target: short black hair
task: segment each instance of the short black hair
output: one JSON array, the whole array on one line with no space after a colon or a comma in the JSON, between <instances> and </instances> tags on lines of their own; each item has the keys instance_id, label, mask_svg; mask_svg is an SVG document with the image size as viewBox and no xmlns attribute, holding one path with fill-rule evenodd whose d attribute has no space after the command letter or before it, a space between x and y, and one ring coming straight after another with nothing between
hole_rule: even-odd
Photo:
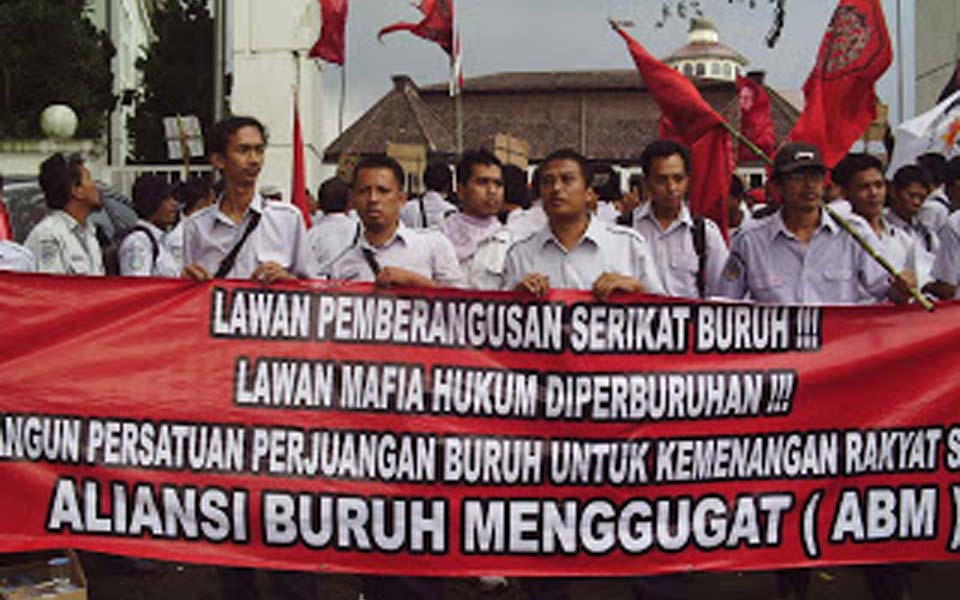
<instances>
[{"instance_id":1,"label":"short black hair","mask_svg":"<svg viewBox=\"0 0 960 600\"><path fill-rule=\"evenodd\" d=\"M883 174L884 171L882 162L875 156L865 153L849 153L836 165L832 172L831 176L834 182L845 188L851 182L855 175L861 172L873 169Z\"/></svg>"},{"instance_id":2,"label":"short black hair","mask_svg":"<svg viewBox=\"0 0 960 600\"><path fill-rule=\"evenodd\" d=\"M211 129L208 136L207 144L209 153L223 155L226 151L232 137L241 129L245 127L253 127L257 128L266 143L268 139L268 134L265 127L260 121L253 117L247 116L234 116L222 120L216 123Z\"/></svg>"},{"instance_id":3,"label":"short black hair","mask_svg":"<svg viewBox=\"0 0 960 600\"><path fill-rule=\"evenodd\" d=\"M211 184L206 178L194 176L178 187L176 194L176 198L185 213L191 212L196 205L202 200L208 197L212 190Z\"/></svg>"},{"instance_id":4,"label":"short black hair","mask_svg":"<svg viewBox=\"0 0 960 600\"><path fill-rule=\"evenodd\" d=\"M688 176L692 170L690 151L686 146L678 142L671 140L658 139L652 142L645 147L641 154L640 161L645 177L649 175L654 160L657 159L667 158L674 155L678 155L682 158L684 165L685 172Z\"/></svg>"},{"instance_id":5,"label":"short black hair","mask_svg":"<svg viewBox=\"0 0 960 600\"><path fill-rule=\"evenodd\" d=\"M947 161L944 167L943 182L945 185L949 186L953 185L955 181L960 180L960 156L951 158Z\"/></svg>"},{"instance_id":6,"label":"short black hair","mask_svg":"<svg viewBox=\"0 0 960 600\"><path fill-rule=\"evenodd\" d=\"M52 209L63 209L69 201L71 189L82 182L82 169L84 162L80 154L73 154L69 158L60 153L56 153L44 161L40 166L39 179L40 186L44 193L47 205Z\"/></svg>"},{"instance_id":7,"label":"short black hair","mask_svg":"<svg viewBox=\"0 0 960 600\"><path fill-rule=\"evenodd\" d=\"M359 172L366 169L388 169L392 171L397 181L400 190L405 191L405 177L404 172L401 166L394 158L387 156L368 156L363 158L359 161L354 169L350 187L352 188L356 185Z\"/></svg>"},{"instance_id":8,"label":"short black hair","mask_svg":"<svg viewBox=\"0 0 960 600\"><path fill-rule=\"evenodd\" d=\"M452 175L449 165L443 162L431 162L426 167L423 174L423 182L427 190L434 191L443 194L449 194L452 190Z\"/></svg>"},{"instance_id":9,"label":"short black hair","mask_svg":"<svg viewBox=\"0 0 960 600\"><path fill-rule=\"evenodd\" d=\"M734 174L731 177L731 183L729 193L730 197L741 198L746 197L746 192L744 184L742 179L738 175Z\"/></svg>"},{"instance_id":10,"label":"short black hair","mask_svg":"<svg viewBox=\"0 0 960 600\"><path fill-rule=\"evenodd\" d=\"M499 158L485 149L480 149L471 151L465 152L462 157L457 166L457 180L459 185L466 185L472 175L474 165L497 166L503 169L503 165Z\"/></svg>"},{"instance_id":11,"label":"short black hair","mask_svg":"<svg viewBox=\"0 0 960 600\"><path fill-rule=\"evenodd\" d=\"M894 176L893 181L895 187L901 190L915 183L917 183L929 190L932 186L933 182L932 178L929 172L921 166L915 165L906 165L897 170Z\"/></svg>"},{"instance_id":12,"label":"short black hair","mask_svg":"<svg viewBox=\"0 0 960 600\"><path fill-rule=\"evenodd\" d=\"M607 163L603 163L595 165L593 175L592 188L600 201L614 201L622 198L622 179L620 173L614 170L611 164Z\"/></svg>"},{"instance_id":13,"label":"short black hair","mask_svg":"<svg viewBox=\"0 0 960 600\"><path fill-rule=\"evenodd\" d=\"M530 192L527 181L527 175L525 171L516 165L508 164L502 167L504 183L504 198L505 202L527 209L531 206Z\"/></svg>"},{"instance_id":14,"label":"short black hair","mask_svg":"<svg viewBox=\"0 0 960 600\"><path fill-rule=\"evenodd\" d=\"M945 180L945 171L947 160L943 154L935 152L930 152L920 155L916 160L916 164L927 170L931 177L935 186L943 184Z\"/></svg>"},{"instance_id":15,"label":"short black hair","mask_svg":"<svg viewBox=\"0 0 960 600\"><path fill-rule=\"evenodd\" d=\"M569 160L577 162L585 182L585 185L589 188L592 181L593 171L592 166L588 160L580 153L570 148L563 148L552 152L548 154L541 164L540 169L551 162L563 160ZM539 176L538 178L538 193L539 191Z\"/></svg>"},{"instance_id":16,"label":"short black hair","mask_svg":"<svg viewBox=\"0 0 960 600\"><path fill-rule=\"evenodd\" d=\"M320 208L326 213L341 213L345 212L349 199L349 188L345 182L338 177L331 177L323 182L318 190L318 200Z\"/></svg>"}]
</instances>

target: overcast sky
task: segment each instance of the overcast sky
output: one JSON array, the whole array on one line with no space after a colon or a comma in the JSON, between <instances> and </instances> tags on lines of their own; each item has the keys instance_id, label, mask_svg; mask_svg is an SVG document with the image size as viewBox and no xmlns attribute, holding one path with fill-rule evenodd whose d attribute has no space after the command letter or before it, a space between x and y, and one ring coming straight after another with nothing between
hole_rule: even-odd
<instances>
[{"instance_id":1,"label":"overcast sky","mask_svg":"<svg viewBox=\"0 0 960 600\"><path fill-rule=\"evenodd\" d=\"M464 49L465 77L508 71L574 70L634 68L624 44L606 24L606 16L635 21L636 26L630 32L656 56L663 57L686 43L688 23L673 16L662 29L654 27L662 6L660 0L456 0ZM419 85L445 82L449 72L447 55L436 45L405 32L391 34L378 43L375 32L394 21L417 21L419 14L409 0L352 0L347 31L347 73L348 77L346 127L391 88L391 74L406 73ZM773 7L767 0L758 0L756 9L749 9L745 0L701 0L702 11L715 23L722 41L752 61L748 68L766 70L768 84L778 89L799 90L813 65L819 44L837 0L809 0L787 3L787 19L782 35L774 50L766 47L765 37L772 21ZM326 103L324 110L324 138L327 143L337 136L337 113L340 73L333 65L323 72ZM879 90L882 99L891 105L891 120L896 120L896 63L882 80ZM891 36L896 44L896 0L883 0Z\"/></svg>"}]
</instances>

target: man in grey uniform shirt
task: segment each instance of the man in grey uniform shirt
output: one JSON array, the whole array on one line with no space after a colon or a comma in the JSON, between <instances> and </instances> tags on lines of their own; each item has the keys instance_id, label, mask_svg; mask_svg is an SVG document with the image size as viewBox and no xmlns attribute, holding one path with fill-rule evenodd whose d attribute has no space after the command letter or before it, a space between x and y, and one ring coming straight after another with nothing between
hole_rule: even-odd
<instances>
[{"instance_id":1,"label":"man in grey uniform shirt","mask_svg":"<svg viewBox=\"0 0 960 600\"><path fill-rule=\"evenodd\" d=\"M759 302L782 304L855 304L860 300L860 287L875 299L891 298L900 303L908 297L902 280L893 286L887 274L848 233L821 208L825 185L825 167L817 147L802 143L790 143L776 154L773 178L783 200L783 207L771 216L748 223L731 241L730 256L720 277L711 288L710 295L734 299L749 298ZM847 219L854 221L868 243L876 247L880 242L867 225L856 215L849 215Z\"/></svg>"},{"instance_id":2,"label":"man in grey uniform shirt","mask_svg":"<svg viewBox=\"0 0 960 600\"><path fill-rule=\"evenodd\" d=\"M325 272L332 261L358 239L361 226L358 220L346 214L349 204L349 186L337 176L324 180L319 189L319 205L322 209L322 215L308 231L308 242L321 272Z\"/></svg>"},{"instance_id":3,"label":"man in grey uniform shirt","mask_svg":"<svg viewBox=\"0 0 960 600\"><path fill-rule=\"evenodd\" d=\"M363 225L362 233L355 242L333 261L326 273L332 279L352 281L373 281L380 287L464 287L465 279L452 245L444 235L436 230L408 228L400 219L399 214L406 201L406 194L402 190L403 170L393 158L370 157L361 160L355 169L351 186L351 202Z\"/></svg>"},{"instance_id":4,"label":"man in grey uniform shirt","mask_svg":"<svg viewBox=\"0 0 960 600\"><path fill-rule=\"evenodd\" d=\"M657 140L647 146L640 157L644 175L644 188L649 201L633 211L633 226L649 244L667 295L688 298L700 298L705 295L707 287L718 278L728 256L728 250L720 229L713 221L702 217L693 217L686 203L689 186L691 161L688 148L676 142L667 140Z\"/></svg>"},{"instance_id":5,"label":"man in grey uniform shirt","mask_svg":"<svg viewBox=\"0 0 960 600\"><path fill-rule=\"evenodd\" d=\"M262 123L250 117L231 117L215 125L211 133L209 145L211 164L222 173L226 186L223 194L216 203L187 218L184 224L184 275L198 281L204 281L218 276L222 278L250 278L266 283L303 277L312 277L318 274L316 263L309 251L306 231L301 214L291 203L266 202L257 191L257 180L263 166L266 143L266 133Z\"/></svg>"},{"instance_id":6,"label":"man in grey uniform shirt","mask_svg":"<svg viewBox=\"0 0 960 600\"><path fill-rule=\"evenodd\" d=\"M317 275L307 247L306 232L301 214L292 204L266 201L257 193L257 180L263 165L266 142L265 127L252 117L232 117L215 124L208 143L211 164L222 174L226 187L217 202L186 218L184 225L184 276L201 282L216 277L254 279L265 284ZM298 600L314 599L320 594L319 576L311 573L269 571L271 597ZM253 568L222 568L221 573L222 597L237 600L255 600L259 597Z\"/></svg>"},{"instance_id":7,"label":"man in grey uniform shirt","mask_svg":"<svg viewBox=\"0 0 960 600\"><path fill-rule=\"evenodd\" d=\"M592 216L588 209L590 196L589 179L589 166L582 156L571 150L559 150L547 156L541 168L540 191L548 221L547 226L512 245L506 256L504 288L524 291L543 298L551 287L572 289L591 290L598 299L604 300L618 292L663 294L663 287L648 246L641 236L629 228L602 222Z\"/></svg>"},{"instance_id":8,"label":"man in grey uniform shirt","mask_svg":"<svg viewBox=\"0 0 960 600\"><path fill-rule=\"evenodd\" d=\"M74 275L101 276L105 274L100 246L96 234L96 229L89 216L102 206L98 189L79 155L72 155L69 159L58 153L41 163L39 182L48 205L53 210L36 225L25 241L25 246L37 259L38 271L44 273Z\"/></svg>"}]
</instances>

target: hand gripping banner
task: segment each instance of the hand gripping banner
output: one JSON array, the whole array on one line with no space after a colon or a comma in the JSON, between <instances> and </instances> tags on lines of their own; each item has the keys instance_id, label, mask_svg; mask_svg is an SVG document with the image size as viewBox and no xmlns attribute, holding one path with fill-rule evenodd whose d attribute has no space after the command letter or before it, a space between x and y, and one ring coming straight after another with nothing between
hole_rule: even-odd
<instances>
[{"instance_id":1,"label":"hand gripping banner","mask_svg":"<svg viewBox=\"0 0 960 600\"><path fill-rule=\"evenodd\" d=\"M512 295L441 291L378 293L368 286L330 287L305 283L265 288L244 283L70 278L7 274L0 276L3 323L0 345L0 552L66 547L177 561L333 572L462 576L489 573L513 575L638 575L688 570L766 569L851 563L953 560L960 546L960 427L956 422L960 400L960 305L946 302L934 313L889 307L819 308L687 303L652 297L625 297L611 304L595 304L586 293L556 292L543 303Z\"/></svg>"}]
</instances>

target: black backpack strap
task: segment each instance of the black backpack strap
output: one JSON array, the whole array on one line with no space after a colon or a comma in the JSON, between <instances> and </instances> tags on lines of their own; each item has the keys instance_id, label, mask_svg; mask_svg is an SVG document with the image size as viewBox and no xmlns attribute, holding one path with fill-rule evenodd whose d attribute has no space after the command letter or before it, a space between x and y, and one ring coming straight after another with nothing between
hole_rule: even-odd
<instances>
[{"instance_id":1,"label":"black backpack strap","mask_svg":"<svg viewBox=\"0 0 960 600\"><path fill-rule=\"evenodd\" d=\"M248 238L258 225L261 218L261 214L254 211L251 216L251 219L246 228L243 234L231 250L224 258L216 272L213 278L220 279L225 277L232 269L235 263L237 255Z\"/></svg>"},{"instance_id":2,"label":"black backpack strap","mask_svg":"<svg viewBox=\"0 0 960 600\"><path fill-rule=\"evenodd\" d=\"M694 248L698 258L698 268L696 280L697 287L700 298L705 298L706 284L705 275L707 254L706 249L705 219L698 215L693 217L693 226L691 230L692 234Z\"/></svg>"},{"instance_id":3,"label":"black backpack strap","mask_svg":"<svg viewBox=\"0 0 960 600\"><path fill-rule=\"evenodd\" d=\"M933 252L933 238L932 234L928 228L924 225L920 223L917 223L917 228L922 236L925 248L929 252Z\"/></svg>"},{"instance_id":4,"label":"black backpack strap","mask_svg":"<svg viewBox=\"0 0 960 600\"><path fill-rule=\"evenodd\" d=\"M155 267L159 254L159 244L149 229L142 225L136 225L130 229L127 235L129 235L135 232L142 232L146 234L151 243L152 253L152 265Z\"/></svg>"},{"instance_id":5,"label":"black backpack strap","mask_svg":"<svg viewBox=\"0 0 960 600\"><path fill-rule=\"evenodd\" d=\"M427 214L424 199L422 194L418 199L421 216L421 222L423 230L428 228Z\"/></svg>"}]
</instances>

